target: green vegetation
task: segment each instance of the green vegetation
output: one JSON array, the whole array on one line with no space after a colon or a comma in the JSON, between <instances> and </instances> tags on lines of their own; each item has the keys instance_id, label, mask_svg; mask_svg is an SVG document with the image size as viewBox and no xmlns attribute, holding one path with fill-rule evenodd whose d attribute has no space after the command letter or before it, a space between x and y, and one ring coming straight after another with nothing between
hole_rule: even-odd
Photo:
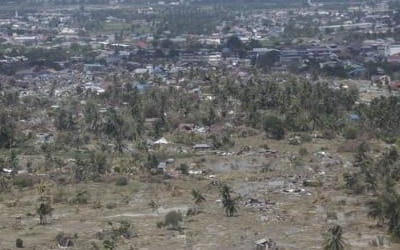
<instances>
[{"instance_id":1,"label":"green vegetation","mask_svg":"<svg viewBox=\"0 0 400 250\"><path fill-rule=\"evenodd\" d=\"M342 250L346 249L342 237L343 232L342 231L342 227L338 225L334 225L330 227L327 234L326 234L324 243L323 248L325 250Z\"/></svg>"},{"instance_id":2,"label":"green vegetation","mask_svg":"<svg viewBox=\"0 0 400 250\"><path fill-rule=\"evenodd\" d=\"M198 190L194 189L192 189L192 192L191 192L193 199L194 203L197 205L207 200L205 198Z\"/></svg>"},{"instance_id":3,"label":"green vegetation","mask_svg":"<svg viewBox=\"0 0 400 250\"><path fill-rule=\"evenodd\" d=\"M160 227L167 227L167 228L172 230L176 230L180 231L182 229L181 227L181 223L183 220L182 214L178 211L170 211L165 215L164 222L161 222L157 223L157 226Z\"/></svg>"},{"instance_id":4,"label":"green vegetation","mask_svg":"<svg viewBox=\"0 0 400 250\"><path fill-rule=\"evenodd\" d=\"M234 216L237 212L238 208L237 202L239 198L240 197L232 198L231 195L231 190L229 186L225 185L223 185L220 192L221 192L222 202L223 208L224 206L226 216L230 217Z\"/></svg>"},{"instance_id":5,"label":"green vegetation","mask_svg":"<svg viewBox=\"0 0 400 250\"><path fill-rule=\"evenodd\" d=\"M16 240L16 248L24 248L23 244L23 240L19 238L17 239Z\"/></svg>"},{"instance_id":6,"label":"green vegetation","mask_svg":"<svg viewBox=\"0 0 400 250\"><path fill-rule=\"evenodd\" d=\"M326 6L314 6L314 1L210 0L180 1L112 0L8 0L0 10L0 186L1 228L0 249L20 248L53 249L55 245L82 249L251 249L257 241L257 248L275 249L275 242L302 249L321 247L326 250L346 250L343 231L350 242L365 250L373 246L397 249L400 236L400 160L399 151L400 97L385 74L396 80L400 79L400 66L385 60L372 41L363 40L394 37L386 45L395 44L400 38L395 29L400 23L399 11L374 12L382 7L375 0L365 5L372 6L363 13L363 5L347 1L321 0ZM374 22L373 28L349 30L345 28L320 30L321 26L342 23L356 24L360 22ZM321 241L319 235L332 223ZM391 0L393 11L399 4ZM394 242L386 246L386 237Z\"/></svg>"}]
</instances>

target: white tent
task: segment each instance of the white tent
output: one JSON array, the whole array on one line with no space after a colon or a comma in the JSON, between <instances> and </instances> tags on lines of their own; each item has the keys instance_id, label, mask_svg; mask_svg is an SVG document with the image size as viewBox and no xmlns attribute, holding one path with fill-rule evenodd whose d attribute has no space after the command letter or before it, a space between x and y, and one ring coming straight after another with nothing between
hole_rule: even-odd
<instances>
[{"instance_id":1,"label":"white tent","mask_svg":"<svg viewBox=\"0 0 400 250\"><path fill-rule=\"evenodd\" d=\"M158 140L153 143L155 144L169 144L169 142L163 137Z\"/></svg>"}]
</instances>

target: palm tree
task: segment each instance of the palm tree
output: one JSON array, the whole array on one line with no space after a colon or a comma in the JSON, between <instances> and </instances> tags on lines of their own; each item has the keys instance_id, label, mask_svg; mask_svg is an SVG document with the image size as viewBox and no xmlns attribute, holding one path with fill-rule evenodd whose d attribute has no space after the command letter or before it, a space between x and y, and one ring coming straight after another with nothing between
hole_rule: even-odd
<instances>
[{"instance_id":1,"label":"palm tree","mask_svg":"<svg viewBox=\"0 0 400 250\"><path fill-rule=\"evenodd\" d=\"M222 203L225 210L226 216L231 217L237 212L237 205L236 207L237 202L236 202L238 198L233 199L232 197L231 199L231 190L226 184L221 188Z\"/></svg>"},{"instance_id":2,"label":"palm tree","mask_svg":"<svg viewBox=\"0 0 400 250\"><path fill-rule=\"evenodd\" d=\"M50 205L50 204L42 202L37 210L37 215L38 213L40 221L39 224L41 225L45 225L47 222L47 216L52 214L53 209Z\"/></svg>"},{"instance_id":3,"label":"palm tree","mask_svg":"<svg viewBox=\"0 0 400 250\"><path fill-rule=\"evenodd\" d=\"M371 218L377 219L377 223L378 225L382 225L385 219L385 206L384 202L380 199L376 199L378 200L373 200L368 202L367 205L369 209L368 214L368 216L373 217Z\"/></svg>"},{"instance_id":4,"label":"palm tree","mask_svg":"<svg viewBox=\"0 0 400 250\"><path fill-rule=\"evenodd\" d=\"M236 212L237 214L237 211L236 200L230 200L225 206L225 212L228 217L232 217Z\"/></svg>"},{"instance_id":5,"label":"palm tree","mask_svg":"<svg viewBox=\"0 0 400 250\"><path fill-rule=\"evenodd\" d=\"M229 201L230 199L231 201L230 191L231 193L230 187L225 184L222 188L221 190L222 202L224 206L225 208L225 206Z\"/></svg>"},{"instance_id":6,"label":"palm tree","mask_svg":"<svg viewBox=\"0 0 400 250\"><path fill-rule=\"evenodd\" d=\"M341 226L337 225L333 225L333 226L329 228L328 232L325 236L325 239L323 245L323 249L326 250L344 250L345 248L345 244L342 238L343 231Z\"/></svg>"},{"instance_id":7,"label":"palm tree","mask_svg":"<svg viewBox=\"0 0 400 250\"><path fill-rule=\"evenodd\" d=\"M383 193L379 195L377 199L368 202L367 205L369 207L369 211L368 215L374 218L378 219L378 224L386 223L388 226L388 232L395 236L400 236L400 195L396 191L391 188L387 187Z\"/></svg>"}]
</instances>

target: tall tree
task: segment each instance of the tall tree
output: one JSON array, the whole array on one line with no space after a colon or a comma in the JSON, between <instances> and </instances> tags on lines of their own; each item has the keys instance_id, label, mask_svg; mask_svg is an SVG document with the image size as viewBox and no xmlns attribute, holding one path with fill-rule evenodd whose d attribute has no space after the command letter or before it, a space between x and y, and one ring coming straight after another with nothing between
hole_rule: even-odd
<instances>
[{"instance_id":1,"label":"tall tree","mask_svg":"<svg viewBox=\"0 0 400 250\"><path fill-rule=\"evenodd\" d=\"M4 111L0 111L0 147L8 148L12 147L15 143L16 139L16 125L14 116L13 116L9 113Z\"/></svg>"},{"instance_id":2,"label":"tall tree","mask_svg":"<svg viewBox=\"0 0 400 250\"><path fill-rule=\"evenodd\" d=\"M231 195L231 191L230 187L225 184L225 185L222 186L221 193L223 208L224 206L226 216L231 217L237 212L237 202L238 198L232 198Z\"/></svg>"}]
</instances>

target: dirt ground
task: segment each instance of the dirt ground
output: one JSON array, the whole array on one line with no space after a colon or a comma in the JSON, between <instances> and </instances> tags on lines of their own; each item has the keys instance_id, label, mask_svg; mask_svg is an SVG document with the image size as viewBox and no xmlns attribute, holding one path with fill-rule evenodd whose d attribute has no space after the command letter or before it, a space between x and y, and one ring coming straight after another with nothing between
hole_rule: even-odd
<instances>
[{"instance_id":1,"label":"dirt ground","mask_svg":"<svg viewBox=\"0 0 400 250\"><path fill-rule=\"evenodd\" d=\"M73 237L74 245L71 249L93 249L93 242L103 250L102 240L98 240L97 233L110 228L109 222L127 221L133 225L133 230L136 236L129 239L120 238L115 249L141 249L155 250L178 249L209 250L254 249L255 241L263 238L272 239L283 249L321 249L323 234L332 222L343 226L345 242L352 249L380 249L369 245L370 241L382 236L389 242L390 237L386 234L384 228L376 226L376 221L368 217L365 206L368 196L349 194L343 186L342 174L347 170L351 155L338 153L337 148L343 141L338 140L330 141L320 139L297 146L288 144L286 140L282 141L272 141L259 136L246 138L235 138L235 147L222 155L214 152L204 153L188 158L179 158L174 164L186 163L195 169L207 170L207 174L180 176L176 178L154 178L150 181L135 175L129 177L128 186L117 186L114 182L69 184L58 186L54 183L48 183L48 194L53 200L54 211L47 225L40 225L36 211L39 196L36 188L14 189L9 193L0 193L0 249L14 249L17 237L23 239L25 248L38 250L57 249L56 235L61 232ZM193 188L199 189L207 200L199 206L201 213L184 219L181 232L159 228L155 225L170 211L175 210L185 213L189 208L194 207L191 194ZM219 187L215 183L226 183L232 188L235 196L241 196L238 214L233 217L226 217L220 203ZM87 204L75 205L67 201L83 190L90 194ZM322 186L311 187L303 185L303 180L315 179L321 182ZM251 199L266 202L266 206L258 207L245 202ZM385 244L385 249L400 249L400 244L392 243ZM300 147L306 148L309 154L302 156L298 153ZM159 204L159 208L151 208L148 204L152 200ZM270 151L261 150L261 146L266 144L270 147ZM251 146L239 155L237 153L242 147Z\"/></svg>"}]
</instances>

